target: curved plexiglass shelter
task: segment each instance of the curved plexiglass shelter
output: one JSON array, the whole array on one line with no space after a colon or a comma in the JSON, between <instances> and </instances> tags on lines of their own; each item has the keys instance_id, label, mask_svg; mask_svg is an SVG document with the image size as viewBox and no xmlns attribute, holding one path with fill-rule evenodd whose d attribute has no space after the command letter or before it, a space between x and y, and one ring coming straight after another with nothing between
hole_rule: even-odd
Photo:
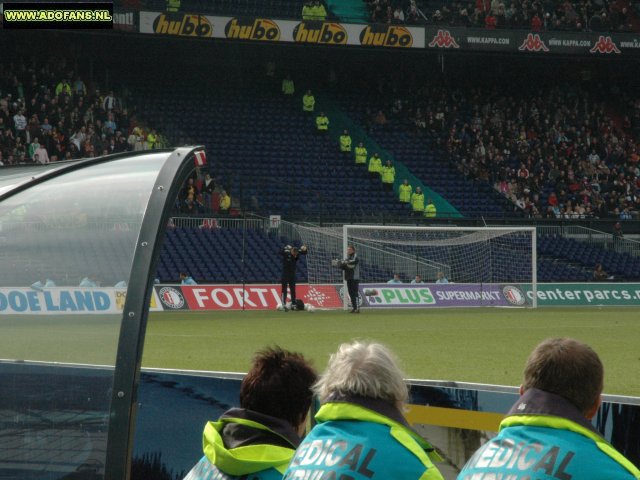
<instances>
[{"instance_id":1,"label":"curved plexiglass shelter","mask_svg":"<svg viewBox=\"0 0 640 480\"><path fill-rule=\"evenodd\" d=\"M0 169L0 360L0 478L43 479L122 479L128 476L135 411L136 392L154 273L165 228L177 194L188 173L193 170L195 154L202 147L187 147L171 150L122 154L37 167L11 167Z\"/></svg>"}]
</instances>

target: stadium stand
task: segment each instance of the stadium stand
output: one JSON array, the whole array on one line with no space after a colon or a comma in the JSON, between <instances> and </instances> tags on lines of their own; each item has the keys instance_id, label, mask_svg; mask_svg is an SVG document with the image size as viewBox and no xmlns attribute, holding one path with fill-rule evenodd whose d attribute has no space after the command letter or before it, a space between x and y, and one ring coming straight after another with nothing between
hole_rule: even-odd
<instances>
[{"instance_id":1,"label":"stadium stand","mask_svg":"<svg viewBox=\"0 0 640 480\"><path fill-rule=\"evenodd\" d=\"M529 29L533 31L583 31L606 32L610 31L623 32L638 31L639 21L633 7L633 2L626 0L615 0L611 2L594 2L583 0L575 1L551 2L514 0L510 1L496 0L478 0L474 2L431 0L408 0L401 2L386 0L366 0L371 22L410 24L423 23L438 25L479 28L500 28Z\"/></svg>"},{"instance_id":2,"label":"stadium stand","mask_svg":"<svg viewBox=\"0 0 640 480\"><path fill-rule=\"evenodd\" d=\"M107 91L97 82L86 82L81 72L74 71L67 59L51 56L44 59L25 61L0 69L0 166L30 163L46 163L64 160L93 157L113 153L161 148L167 145L167 140L153 129L143 123L127 90L123 88L123 95L112 90Z\"/></svg>"},{"instance_id":3,"label":"stadium stand","mask_svg":"<svg viewBox=\"0 0 640 480\"><path fill-rule=\"evenodd\" d=\"M298 97L289 99L282 96L277 85L265 81L244 85L232 78L232 84L222 82L210 83L205 87L186 87L176 94L169 85L153 85L140 92L140 106L153 124L161 125L164 130L180 144L196 138L207 146L208 154L214 165L213 176L229 192L236 206L241 205L243 209L268 214L301 215L355 213L365 216L384 212L408 215L408 207L398 202L393 192L384 192L380 181L369 180L364 169L357 167L352 160L346 161L333 138L315 135L314 119L304 114Z\"/></svg>"}]
</instances>

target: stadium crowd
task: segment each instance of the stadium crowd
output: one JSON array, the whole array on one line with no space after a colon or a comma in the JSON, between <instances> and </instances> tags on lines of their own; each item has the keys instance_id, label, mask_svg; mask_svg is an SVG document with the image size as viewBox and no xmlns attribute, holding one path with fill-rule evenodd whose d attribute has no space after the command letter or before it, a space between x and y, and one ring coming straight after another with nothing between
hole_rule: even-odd
<instances>
[{"instance_id":1,"label":"stadium crowd","mask_svg":"<svg viewBox=\"0 0 640 480\"><path fill-rule=\"evenodd\" d=\"M444 2L425 1L416 3L416 0L401 2L389 0L365 0L372 22L403 24L429 23L440 25L489 28L518 28L539 31L545 30L588 31L600 32L611 31L628 32L636 30L637 20L627 0L602 1L580 0L557 2L537 0L490 0L462 1L448 0Z\"/></svg>"},{"instance_id":2,"label":"stadium crowd","mask_svg":"<svg viewBox=\"0 0 640 480\"><path fill-rule=\"evenodd\" d=\"M617 88L610 97L620 101L610 103L589 89L576 85L563 84L547 88L522 89L522 84L464 87L427 82L420 89L381 82L378 97L387 99L377 104L389 112L388 116L390 124L411 125L418 135L427 135L434 139L436 147L446 150L452 165L469 178L489 182L513 203L513 213L534 217L575 219L592 217L630 220L638 217L640 205L640 101Z\"/></svg>"},{"instance_id":3,"label":"stadium crowd","mask_svg":"<svg viewBox=\"0 0 640 480\"><path fill-rule=\"evenodd\" d=\"M91 157L114 153L161 148L167 145L167 141L161 134L141 123L126 87L120 92L104 89L97 81L89 81L62 57L50 57L47 61L33 60L3 66L0 70L0 166L7 165L35 163L45 164L56 161Z\"/></svg>"}]
</instances>

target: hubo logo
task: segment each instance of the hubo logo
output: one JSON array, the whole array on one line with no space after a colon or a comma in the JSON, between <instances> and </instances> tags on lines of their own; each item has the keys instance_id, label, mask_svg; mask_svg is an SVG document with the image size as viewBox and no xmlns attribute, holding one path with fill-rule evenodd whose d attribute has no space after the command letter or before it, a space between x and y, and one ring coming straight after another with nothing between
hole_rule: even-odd
<instances>
[{"instance_id":1,"label":"hubo logo","mask_svg":"<svg viewBox=\"0 0 640 480\"><path fill-rule=\"evenodd\" d=\"M360 43L364 46L380 46L391 47L410 48L413 44L413 38L409 30L404 27L385 25L369 25L360 32Z\"/></svg>"},{"instance_id":2,"label":"hubo logo","mask_svg":"<svg viewBox=\"0 0 640 480\"><path fill-rule=\"evenodd\" d=\"M240 19L234 18L228 22L225 28L225 34L228 39L253 40L256 41L278 41L280 38L280 30L278 26L274 21L267 19Z\"/></svg>"},{"instance_id":3,"label":"hubo logo","mask_svg":"<svg viewBox=\"0 0 640 480\"><path fill-rule=\"evenodd\" d=\"M521 289L517 287L508 285L503 288L503 293L507 301L511 304L517 306L521 306L525 304L526 298Z\"/></svg>"},{"instance_id":4,"label":"hubo logo","mask_svg":"<svg viewBox=\"0 0 640 480\"><path fill-rule=\"evenodd\" d=\"M184 297L180 291L173 287L164 287L159 290L158 294L161 301L164 306L170 309L178 310L183 308L185 304Z\"/></svg>"},{"instance_id":5,"label":"hubo logo","mask_svg":"<svg viewBox=\"0 0 640 480\"><path fill-rule=\"evenodd\" d=\"M342 25L338 23L310 22L301 22L294 28L294 41L300 43L313 43L320 44L343 45L347 43L348 36L346 31Z\"/></svg>"},{"instance_id":6,"label":"hubo logo","mask_svg":"<svg viewBox=\"0 0 640 480\"><path fill-rule=\"evenodd\" d=\"M163 13L156 18L153 23L153 31L157 34L185 36L198 37L212 37L213 32L213 28L206 16L186 14L171 14Z\"/></svg>"},{"instance_id":7,"label":"hubo logo","mask_svg":"<svg viewBox=\"0 0 640 480\"><path fill-rule=\"evenodd\" d=\"M416 288L406 287L398 288L381 287L374 289L365 289L364 292L370 306L388 306L395 305L399 306L424 305L434 305L436 302L429 288Z\"/></svg>"}]
</instances>

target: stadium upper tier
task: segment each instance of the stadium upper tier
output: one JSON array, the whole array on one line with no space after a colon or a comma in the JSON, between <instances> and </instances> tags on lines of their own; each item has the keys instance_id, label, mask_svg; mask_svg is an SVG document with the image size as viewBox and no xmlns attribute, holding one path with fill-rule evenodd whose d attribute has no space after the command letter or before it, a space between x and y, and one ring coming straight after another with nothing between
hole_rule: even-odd
<instances>
[{"instance_id":1,"label":"stadium upper tier","mask_svg":"<svg viewBox=\"0 0 640 480\"><path fill-rule=\"evenodd\" d=\"M399 1L383 0L323 2L329 20L357 23L365 21L373 23L387 23L413 25L420 24L495 29L506 28L539 31L557 31L632 32L639 31L638 2L627 0L615 0L611 2L596 2L578 0L559 2L484 0L469 2L446 0L403 0ZM300 0L181 0L179 10L187 12L226 16L237 16L291 19L302 19L304 5L311 2ZM120 0L115 3L119 8L164 11L167 7L167 0Z\"/></svg>"}]
</instances>

